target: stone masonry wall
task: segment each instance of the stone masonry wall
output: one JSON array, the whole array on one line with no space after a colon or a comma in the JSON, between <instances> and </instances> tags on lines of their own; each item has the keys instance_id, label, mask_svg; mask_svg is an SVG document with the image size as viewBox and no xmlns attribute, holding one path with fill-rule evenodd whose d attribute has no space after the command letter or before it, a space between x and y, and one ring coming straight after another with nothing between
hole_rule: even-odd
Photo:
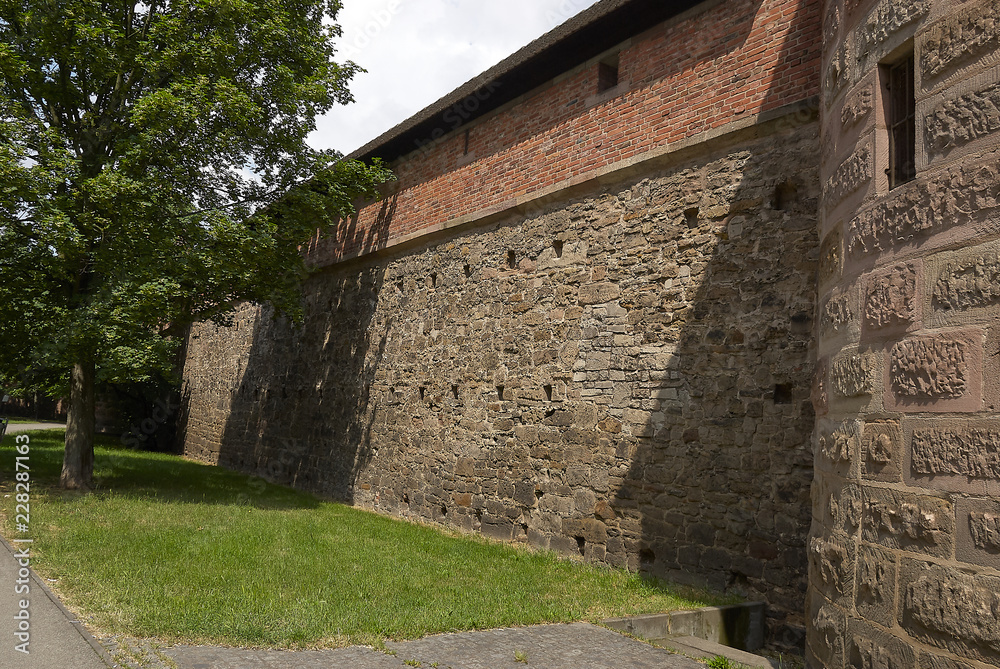
<instances>
[{"instance_id":1,"label":"stone masonry wall","mask_svg":"<svg viewBox=\"0 0 1000 669\"><path fill-rule=\"evenodd\" d=\"M1000 348L1000 95L1000 5L993 1L846 0L825 3L823 212L820 281L819 361L815 395L818 416L810 566L808 661L812 667L882 667L892 669L1000 667L1000 427L997 352ZM890 190L885 174L888 165L887 96L883 67L910 52L915 58L917 179Z\"/></svg>"},{"instance_id":2,"label":"stone masonry wall","mask_svg":"<svg viewBox=\"0 0 1000 669\"><path fill-rule=\"evenodd\" d=\"M337 265L312 278L305 292L306 320L300 330L257 309L245 308L229 330L201 324L191 333L185 366L186 454L402 517L423 519L596 561L768 598L773 630L801 628L812 472L810 383L813 376L819 185L817 124L800 118L782 118L648 165L642 174L560 199L541 200L532 211L394 255ZM979 536L992 536L988 520Z\"/></svg>"}]
</instances>

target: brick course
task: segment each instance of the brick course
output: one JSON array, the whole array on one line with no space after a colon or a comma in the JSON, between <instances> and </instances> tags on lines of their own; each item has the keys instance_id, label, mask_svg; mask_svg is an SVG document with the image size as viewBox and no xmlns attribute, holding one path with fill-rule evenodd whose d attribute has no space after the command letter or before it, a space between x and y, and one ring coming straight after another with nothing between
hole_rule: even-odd
<instances>
[{"instance_id":1,"label":"brick course","mask_svg":"<svg viewBox=\"0 0 1000 669\"><path fill-rule=\"evenodd\" d=\"M818 94L819 3L814 0L736 0L681 20L654 27L625 44L621 50L619 81L625 83L626 92L608 97L597 96L598 63L592 61L502 110L459 128L465 107L460 107L440 130L441 137L428 136L414 152L393 165L400 179L391 222L379 221L380 206L367 207L354 221L343 221L335 235L312 241L310 255L319 266L351 257L455 219L494 208L566 180L627 161L648 152L724 126L736 120L783 107ZM468 157L464 154L468 130ZM475 96L467 106L475 107Z\"/></svg>"}]
</instances>

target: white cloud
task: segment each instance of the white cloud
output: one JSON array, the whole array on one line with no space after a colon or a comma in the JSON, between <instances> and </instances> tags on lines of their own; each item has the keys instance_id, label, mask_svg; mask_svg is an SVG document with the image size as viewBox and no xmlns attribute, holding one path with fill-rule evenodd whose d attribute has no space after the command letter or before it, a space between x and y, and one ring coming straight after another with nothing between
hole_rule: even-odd
<instances>
[{"instance_id":1,"label":"white cloud","mask_svg":"<svg viewBox=\"0 0 1000 669\"><path fill-rule=\"evenodd\" d=\"M368 71L356 76L350 87L356 102L347 106L339 106L317 121L317 129L309 138L316 148L332 148L348 153L368 142L507 57L523 46L597 2L593 0L345 0L337 21L342 27L338 60L353 60Z\"/></svg>"}]
</instances>

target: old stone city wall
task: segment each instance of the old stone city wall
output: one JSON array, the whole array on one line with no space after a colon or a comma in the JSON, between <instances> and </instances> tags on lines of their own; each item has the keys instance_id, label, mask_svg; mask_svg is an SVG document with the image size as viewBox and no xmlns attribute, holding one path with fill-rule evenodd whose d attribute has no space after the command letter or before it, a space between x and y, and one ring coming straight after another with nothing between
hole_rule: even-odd
<instances>
[{"instance_id":1,"label":"old stone city wall","mask_svg":"<svg viewBox=\"0 0 1000 669\"><path fill-rule=\"evenodd\" d=\"M189 338L184 374L184 453L386 513L432 521L567 554L768 599L773 640L794 643L803 623L815 420L810 395L817 351L815 279L819 255L820 145L816 106L820 41L818 3L802 0L710 2L621 44L619 86L597 94L598 59L584 63L543 87L397 163L399 191L309 246L310 259L325 268L305 286L306 321L298 329L257 307L243 307L232 328L197 325Z\"/></svg>"},{"instance_id":2,"label":"old stone city wall","mask_svg":"<svg viewBox=\"0 0 1000 669\"><path fill-rule=\"evenodd\" d=\"M810 544L809 653L816 667L957 668L1000 666L1000 427L997 392L1000 309L1000 171L996 129L1000 129L999 6L996 2L828 2L825 21L823 250L821 255L817 449L813 533ZM886 69L911 53L914 58L916 179L891 189L886 176L889 158L887 121L892 115Z\"/></svg>"},{"instance_id":3,"label":"old stone city wall","mask_svg":"<svg viewBox=\"0 0 1000 669\"><path fill-rule=\"evenodd\" d=\"M681 580L766 596L779 617L800 612L804 588L812 456L813 280L816 264L817 134L814 122L761 141L728 147L523 217L393 257L333 268L309 281L305 324L299 331L257 309L245 309L232 329L199 326L191 337L185 373L189 412L187 454L391 514L427 520Z\"/></svg>"}]
</instances>

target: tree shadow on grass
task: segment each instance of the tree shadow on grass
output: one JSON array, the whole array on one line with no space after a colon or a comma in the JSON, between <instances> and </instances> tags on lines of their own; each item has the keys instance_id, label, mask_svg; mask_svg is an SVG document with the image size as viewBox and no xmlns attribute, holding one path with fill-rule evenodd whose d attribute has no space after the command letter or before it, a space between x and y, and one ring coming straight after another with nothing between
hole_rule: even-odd
<instances>
[{"instance_id":1,"label":"tree shadow on grass","mask_svg":"<svg viewBox=\"0 0 1000 669\"><path fill-rule=\"evenodd\" d=\"M266 482L262 479L183 459L179 456L139 451L122 446L115 438L98 436L95 448L95 495L112 494L151 499L172 503L243 505L269 509L296 509L315 508L321 503L310 494ZM63 431L50 430L29 433L28 452L31 480L37 486L57 488L62 465L63 451ZM15 477L14 442L9 434L0 449L0 481L13 483Z\"/></svg>"}]
</instances>

